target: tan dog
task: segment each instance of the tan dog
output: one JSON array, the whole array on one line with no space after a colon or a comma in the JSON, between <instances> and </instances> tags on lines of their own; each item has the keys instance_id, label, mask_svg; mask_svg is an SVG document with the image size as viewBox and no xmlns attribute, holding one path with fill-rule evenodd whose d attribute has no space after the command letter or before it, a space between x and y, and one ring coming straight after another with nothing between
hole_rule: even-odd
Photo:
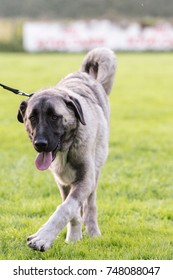
<instances>
[{"instance_id":1,"label":"tan dog","mask_svg":"<svg viewBox=\"0 0 173 280\"><path fill-rule=\"evenodd\" d=\"M109 126L109 117L110 113L108 100L107 96L111 90L116 66L114 53L110 50L105 48L96 48L88 53L84 60L80 71L69 75L53 87L40 90L27 100L21 103L18 113L18 121L24 122L26 129L35 149L38 153L36 160L36 167L40 170L45 170L50 168L59 187L63 202L56 210L46 223L42 226L38 232L28 238L28 246L36 250L43 251L49 248L61 230L67 225L67 234L66 241L76 241L82 239L82 219L90 236L100 235L100 232L97 221L96 208L96 188L101 167L107 158L108 150Z\"/></svg>"}]
</instances>

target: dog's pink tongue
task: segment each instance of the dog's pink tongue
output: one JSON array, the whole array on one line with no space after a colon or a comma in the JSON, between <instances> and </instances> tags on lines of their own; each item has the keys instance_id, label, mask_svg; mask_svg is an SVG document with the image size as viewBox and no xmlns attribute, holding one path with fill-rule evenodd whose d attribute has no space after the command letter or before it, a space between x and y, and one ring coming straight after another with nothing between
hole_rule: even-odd
<instances>
[{"instance_id":1,"label":"dog's pink tongue","mask_svg":"<svg viewBox=\"0 0 173 280\"><path fill-rule=\"evenodd\" d=\"M52 153L50 152L41 152L41 154L40 152L36 158L35 162L37 169L41 170L45 170L48 169L52 162Z\"/></svg>"}]
</instances>

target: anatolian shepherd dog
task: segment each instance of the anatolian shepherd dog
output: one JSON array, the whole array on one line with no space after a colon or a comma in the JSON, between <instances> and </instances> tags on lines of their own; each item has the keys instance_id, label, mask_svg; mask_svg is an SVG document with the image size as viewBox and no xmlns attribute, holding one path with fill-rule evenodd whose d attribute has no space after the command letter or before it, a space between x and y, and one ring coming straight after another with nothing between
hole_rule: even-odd
<instances>
[{"instance_id":1,"label":"anatolian shepherd dog","mask_svg":"<svg viewBox=\"0 0 173 280\"><path fill-rule=\"evenodd\" d=\"M70 74L53 87L42 89L33 94L28 100L21 103L18 113L18 120L25 124L26 129L29 136L35 149L38 153L35 163L38 170L45 170L49 168L52 172L61 194L63 202L56 210L45 224L34 234L27 238L28 246L36 250L43 251L47 250L51 245L61 230L67 225L67 242L74 242L82 238L82 219L90 236L101 235L97 222L96 205L96 188L101 167L105 161L108 153L109 123L110 110L107 96L110 92L112 87L116 66L115 57L113 52L106 48L97 48L90 51L84 59L80 71Z\"/></svg>"}]
</instances>

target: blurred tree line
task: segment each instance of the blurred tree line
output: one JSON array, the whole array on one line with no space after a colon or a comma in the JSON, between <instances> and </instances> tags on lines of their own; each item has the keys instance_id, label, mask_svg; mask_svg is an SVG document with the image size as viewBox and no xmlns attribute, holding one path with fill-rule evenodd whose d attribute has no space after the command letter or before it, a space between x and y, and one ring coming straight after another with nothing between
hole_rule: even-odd
<instances>
[{"instance_id":1,"label":"blurred tree line","mask_svg":"<svg viewBox=\"0 0 173 280\"><path fill-rule=\"evenodd\" d=\"M161 17L172 17L173 5L173 0L0 0L0 17L26 17L37 18L39 17L59 19L62 18L100 18L104 17L109 18L116 19L117 16L134 17L148 16Z\"/></svg>"}]
</instances>

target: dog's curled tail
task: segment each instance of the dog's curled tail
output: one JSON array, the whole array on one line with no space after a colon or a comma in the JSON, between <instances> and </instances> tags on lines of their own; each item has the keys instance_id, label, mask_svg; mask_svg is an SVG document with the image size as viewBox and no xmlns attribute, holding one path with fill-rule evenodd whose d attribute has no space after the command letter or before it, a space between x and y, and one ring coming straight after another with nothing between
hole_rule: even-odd
<instances>
[{"instance_id":1,"label":"dog's curled tail","mask_svg":"<svg viewBox=\"0 0 173 280\"><path fill-rule=\"evenodd\" d=\"M111 90L113 83L115 73L116 69L116 59L114 53L110 49L106 48L95 48L88 53L84 59L81 67L81 71L87 73L97 80L97 81L101 83L107 94L109 94Z\"/></svg>"}]
</instances>

